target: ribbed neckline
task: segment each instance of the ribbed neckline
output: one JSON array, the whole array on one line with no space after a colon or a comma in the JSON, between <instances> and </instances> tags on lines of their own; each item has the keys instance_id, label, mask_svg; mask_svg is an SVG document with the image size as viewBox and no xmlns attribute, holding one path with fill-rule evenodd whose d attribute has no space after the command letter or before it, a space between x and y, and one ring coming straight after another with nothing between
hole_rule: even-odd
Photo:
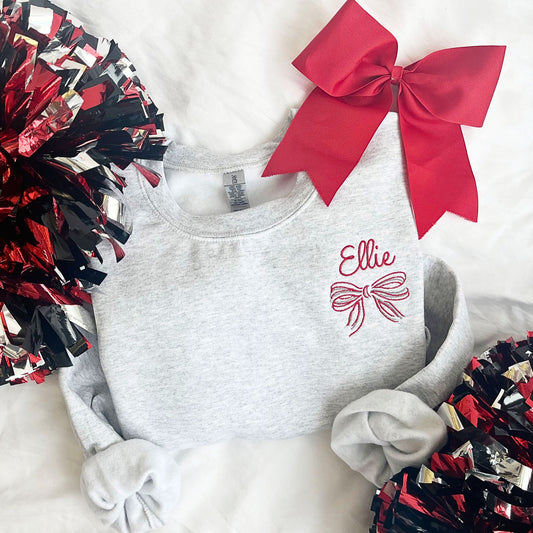
<instances>
[{"instance_id":1,"label":"ribbed neckline","mask_svg":"<svg viewBox=\"0 0 533 533\"><path fill-rule=\"evenodd\" d=\"M140 179L141 187L150 208L172 226L192 236L208 239L235 238L260 233L273 228L296 215L318 195L314 185L305 171L294 173L296 181L292 189L286 196L268 201L244 210L219 214L199 215L186 212L176 201L167 181L166 169L182 169L197 172L201 180L202 171L223 173L243 169L251 168L266 164L280 143L299 108L291 108L272 139L268 141L236 154L229 154L211 151L203 147L182 145L171 139L162 161L140 161L145 165L154 170L162 177L158 187L151 187L145 179ZM386 127L397 119L397 113L390 111L384 118L382 125Z\"/></svg>"},{"instance_id":2,"label":"ribbed neckline","mask_svg":"<svg viewBox=\"0 0 533 533\"><path fill-rule=\"evenodd\" d=\"M206 238L238 237L258 233L270 229L293 216L317 194L315 187L305 171L294 173L296 180L294 186L286 196L268 201L244 210L219 214L199 215L188 213L179 205L169 187L167 177L167 169L175 169L192 170L202 176L201 171L223 173L241 169L247 169L259 166L264 167L281 141L297 111L297 108L291 108L284 121L279 126L273 138L268 141L236 154L229 154L210 151L204 147L181 145L171 139L162 161L141 161L162 176L159 185L153 189L144 179L140 179L142 188L151 207L156 211L170 224L191 235Z\"/></svg>"}]
</instances>

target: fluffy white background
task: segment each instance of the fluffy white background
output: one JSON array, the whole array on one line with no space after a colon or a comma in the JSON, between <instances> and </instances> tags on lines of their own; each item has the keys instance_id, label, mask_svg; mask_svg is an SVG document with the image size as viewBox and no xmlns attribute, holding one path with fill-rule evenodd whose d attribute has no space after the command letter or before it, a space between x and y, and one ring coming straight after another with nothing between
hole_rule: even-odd
<instances>
[{"instance_id":1,"label":"fluffy white background","mask_svg":"<svg viewBox=\"0 0 533 533\"><path fill-rule=\"evenodd\" d=\"M268 139L291 106L300 106L312 86L290 63L342 5L343 0L158 0L154 2L135 0L61 0L57 2L74 13L92 33L115 39L137 67L140 77L166 117L167 132L181 143L202 145L221 152L238 152ZM531 89L533 82L533 4L528 0L401 0L360 0L360 4L395 35L399 43L398 65L408 64L439 48L480 44L504 44L508 47L500 81L483 128L462 128L478 185L480 201L479 222L475 224L448 215L420 242L425 250L446 259L457 271L463 283L479 349L511 334L523 339L526 329L533 329L533 231L532 120ZM371 517L369 506L374 490L337 458L329 448L329 435L325 432L286 441L256 443L237 441L180 453L183 476L183 497L164 533L366 533ZM42 384L0 388L0 435L2 516L0 530L11 533L87 533L107 531L89 511L78 489L82 453L72 433L55 375Z\"/></svg>"}]
</instances>

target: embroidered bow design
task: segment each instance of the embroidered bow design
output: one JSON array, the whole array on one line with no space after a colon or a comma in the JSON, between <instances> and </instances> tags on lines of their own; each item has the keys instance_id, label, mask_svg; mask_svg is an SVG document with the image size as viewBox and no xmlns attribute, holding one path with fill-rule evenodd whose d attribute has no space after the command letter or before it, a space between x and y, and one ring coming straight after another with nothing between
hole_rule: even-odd
<instances>
[{"instance_id":1,"label":"embroidered bow design","mask_svg":"<svg viewBox=\"0 0 533 533\"><path fill-rule=\"evenodd\" d=\"M362 288L349 282L336 282L331 287L331 301L333 309L338 312L350 311L347 324L354 330L350 335L354 334L362 327L365 317L364 300L372 297L378 309L384 317L393 322L398 322L404 316L391 301L406 300L410 294L409 289L404 286L407 275L403 272L393 272L384 276L373 283Z\"/></svg>"},{"instance_id":2,"label":"embroidered bow design","mask_svg":"<svg viewBox=\"0 0 533 533\"><path fill-rule=\"evenodd\" d=\"M422 59L405 67L395 65L398 47L395 37L357 4L356 0L348 0L292 63L316 86L301 106L261 176L306 171L325 203L329 205L339 188L358 163L367 146L390 109L393 99L392 85L398 86L398 112L408 175L410 196L419 239L448 211L477 222L478 206L477 190L460 125L482 126L499 77L505 52L505 46L475 46L451 48L434 52Z\"/></svg>"}]
</instances>

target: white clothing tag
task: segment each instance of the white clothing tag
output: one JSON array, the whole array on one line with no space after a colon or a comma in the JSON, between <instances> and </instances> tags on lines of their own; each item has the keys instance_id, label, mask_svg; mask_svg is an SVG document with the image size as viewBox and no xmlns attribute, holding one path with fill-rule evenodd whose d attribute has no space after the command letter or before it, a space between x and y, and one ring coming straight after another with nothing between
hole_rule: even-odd
<instances>
[{"instance_id":1,"label":"white clothing tag","mask_svg":"<svg viewBox=\"0 0 533 533\"><path fill-rule=\"evenodd\" d=\"M231 211L239 211L250 207L248 198L246 192L246 183L243 169L229 172L223 174L223 182L227 196L230 203Z\"/></svg>"}]
</instances>

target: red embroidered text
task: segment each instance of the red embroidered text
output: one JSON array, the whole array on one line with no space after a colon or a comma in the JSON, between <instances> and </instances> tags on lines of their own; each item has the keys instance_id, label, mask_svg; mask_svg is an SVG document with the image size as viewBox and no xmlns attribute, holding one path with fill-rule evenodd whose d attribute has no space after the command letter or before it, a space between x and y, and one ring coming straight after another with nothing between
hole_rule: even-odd
<instances>
[{"instance_id":1,"label":"red embroidered text","mask_svg":"<svg viewBox=\"0 0 533 533\"><path fill-rule=\"evenodd\" d=\"M375 243L372 238L367 241L361 240L357 248L357 258L354 253L356 248L351 245L347 245L342 249L340 254L342 258L339 268L340 274L347 277L356 273L361 270L373 269L379 267L392 265L397 257L391 255L389 251L378 252L379 247Z\"/></svg>"}]
</instances>

